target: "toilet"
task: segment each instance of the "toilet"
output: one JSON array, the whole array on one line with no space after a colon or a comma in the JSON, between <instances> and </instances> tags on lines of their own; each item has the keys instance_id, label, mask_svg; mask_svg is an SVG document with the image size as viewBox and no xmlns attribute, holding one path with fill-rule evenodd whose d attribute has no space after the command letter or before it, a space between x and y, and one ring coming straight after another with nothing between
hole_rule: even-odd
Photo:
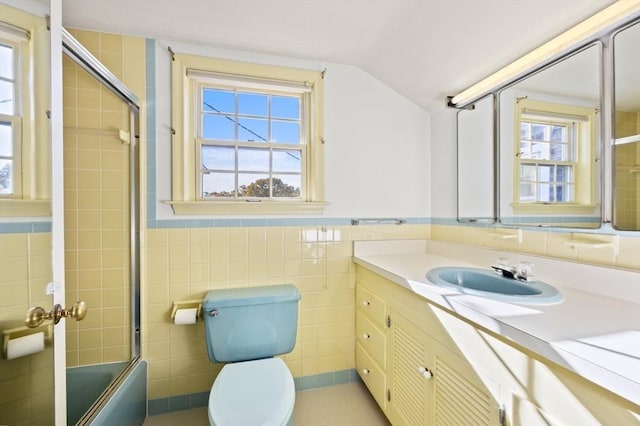
<instances>
[{"instance_id":1,"label":"toilet","mask_svg":"<svg viewBox=\"0 0 640 426\"><path fill-rule=\"evenodd\" d=\"M292 375L283 360L274 356L291 352L295 346L297 326L299 292L292 284L249 288L214 290L208 292L203 302L206 342L209 359L213 362L227 363L219 373L213 385L209 396L208 413L211 426L283 426L291 424L295 398L295 389Z\"/></svg>"}]
</instances>

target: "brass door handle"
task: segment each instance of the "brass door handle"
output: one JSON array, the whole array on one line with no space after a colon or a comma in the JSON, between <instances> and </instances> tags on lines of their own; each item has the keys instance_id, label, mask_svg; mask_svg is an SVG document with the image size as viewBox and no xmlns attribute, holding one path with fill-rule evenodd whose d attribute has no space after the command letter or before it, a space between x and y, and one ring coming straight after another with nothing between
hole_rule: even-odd
<instances>
[{"instance_id":1,"label":"brass door handle","mask_svg":"<svg viewBox=\"0 0 640 426\"><path fill-rule=\"evenodd\" d=\"M87 311L87 307L85 301L77 301L71 308L70 310L65 309L59 304L55 305L52 311L47 312L41 307L33 307L28 310L25 322L26 326L30 328L37 328L43 321L51 319L53 320L54 324L59 324L58 323L62 317L69 317L73 318L77 321L80 321L85 318Z\"/></svg>"}]
</instances>

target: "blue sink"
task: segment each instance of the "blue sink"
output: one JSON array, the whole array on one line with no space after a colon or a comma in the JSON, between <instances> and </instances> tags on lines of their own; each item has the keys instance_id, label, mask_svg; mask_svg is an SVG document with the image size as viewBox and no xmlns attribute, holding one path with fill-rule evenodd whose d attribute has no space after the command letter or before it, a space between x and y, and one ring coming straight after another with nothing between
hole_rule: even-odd
<instances>
[{"instance_id":1,"label":"blue sink","mask_svg":"<svg viewBox=\"0 0 640 426\"><path fill-rule=\"evenodd\" d=\"M511 278L507 278L497 274L492 270L477 268L455 267L441 267L429 270L425 277L432 283L439 286L454 289L460 292L514 303L545 304L557 303L563 300L562 294L554 287L546 283L538 281L524 282Z\"/></svg>"}]
</instances>

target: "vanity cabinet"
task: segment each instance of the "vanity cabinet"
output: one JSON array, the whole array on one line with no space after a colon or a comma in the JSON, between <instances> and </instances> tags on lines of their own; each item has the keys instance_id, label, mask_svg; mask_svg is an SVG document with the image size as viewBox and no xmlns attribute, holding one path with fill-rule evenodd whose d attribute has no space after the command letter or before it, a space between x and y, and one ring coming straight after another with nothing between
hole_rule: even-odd
<instances>
[{"instance_id":1,"label":"vanity cabinet","mask_svg":"<svg viewBox=\"0 0 640 426\"><path fill-rule=\"evenodd\" d=\"M357 279L356 342L356 367L364 382L390 421L397 425L448 424L500 425L500 407L483 381L460 353L450 349L442 342L447 342L446 333L438 324L436 313L425 300L358 265ZM499 389L493 385L495 393Z\"/></svg>"},{"instance_id":2,"label":"vanity cabinet","mask_svg":"<svg viewBox=\"0 0 640 426\"><path fill-rule=\"evenodd\" d=\"M356 323L356 366L362 379L389 420L395 425L505 425L522 426L567 424L594 425L605 424L640 425L640 407L618 396L566 369L454 313L437 306L406 288L360 265L356 265L357 296Z\"/></svg>"}]
</instances>

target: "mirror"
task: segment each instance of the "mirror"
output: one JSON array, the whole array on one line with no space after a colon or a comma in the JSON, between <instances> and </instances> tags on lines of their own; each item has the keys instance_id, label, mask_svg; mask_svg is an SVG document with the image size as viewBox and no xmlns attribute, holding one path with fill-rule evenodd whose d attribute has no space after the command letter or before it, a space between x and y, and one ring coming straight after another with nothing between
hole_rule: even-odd
<instances>
[{"instance_id":1,"label":"mirror","mask_svg":"<svg viewBox=\"0 0 640 426\"><path fill-rule=\"evenodd\" d=\"M613 133L614 137L613 154L613 227L622 230L640 230L640 58L638 58L637 50L640 43L640 24L636 24L623 30L615 35L613 44L614 54L614 114Z\"/></svg>"},{"instance_id":2,"label":"mirror","mask_svg":"<svg viewBox=\"0 0 640 426\"><path fill-rule=\"evenodd\" d=\"M458 210L457 214L459 222L482 223L494 223L496 218L495 205L495 154L494 114L495 108L494 95L490 95L459 111L457 117L457 158L458 194Z\"/></svg>"},{"instance_id":3,"label":"mirror","mask_svg":"<svg viewBox=\"0 0 640 426\"><path fill-rule=\"evenodd\" d=\"M50 191L50 166L49 161L50 129L46 111L50 109L50 40L44 16L50 13L48 1L21 1L0 2L0 272L0 333L3 343L0 359L0 424L55 424L54 391L53 329L46 324L34 329L25 328L25 317L29 308L37 306L52 307L52 296L46 294L45 288L52 280L52 257L49 197Z\"/></svg>"},{"instance_id":4,"label":"mirror","mask_svg":"<svg viewBox=\"0 0 640 426\"><path fill-rule=\"evenodd\" d=\"M499 92L498 105L499 131L499 223L511 225L554 226L585 228L599 228L601 224L601 167L600 163L601 141L601 72L602 44L595 43L581 49L516 82Z\"/></svg>"}]
</instances>

